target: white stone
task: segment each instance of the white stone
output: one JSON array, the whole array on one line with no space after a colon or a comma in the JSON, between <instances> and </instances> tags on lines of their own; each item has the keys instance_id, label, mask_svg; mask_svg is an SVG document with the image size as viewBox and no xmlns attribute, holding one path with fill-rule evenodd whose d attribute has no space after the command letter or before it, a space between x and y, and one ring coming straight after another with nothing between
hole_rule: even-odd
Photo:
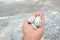
<instances>
[{"instance_id":1,"label":"white stone","mask_svg":"<svg viewBox=\"0 0 60 40\"><path fill-rule=\"evenodd\" d=\"M38 29L36 28L39 27L41 25L42 21L40 16L34 17L36 16L31 16L28 20L31 24L34 29Z\"/></svg>"},{"instance_id":2,"label":"white stone","mask_svg":"<svg viewBox=\"0 0 60 40\"><path fill-rule=\"evenodd\" d=\"M35 19L35 16L32 16L27 20L31 23L33 23Z\"/></svg>"},{"instance_id":3,"label":"white stone","mask_svg":"<svg viewBox=\"0 0 60 40\"><path fill-rule=\"evenodd\" d=\"M35 21L34 22L36 26L40 26L42 22L41 18L40 17L36 17Z\"/></svg>"},{"instance_id":4,"label":"white stone","mask_svg":"<svg viewBox=\"0 0 60 40\"><path fill-rule=\"evenodd\" d=\"M34 24L32 24L32 28L35 29L37 29L37 26Z\"/></svg>"}]
</instances>

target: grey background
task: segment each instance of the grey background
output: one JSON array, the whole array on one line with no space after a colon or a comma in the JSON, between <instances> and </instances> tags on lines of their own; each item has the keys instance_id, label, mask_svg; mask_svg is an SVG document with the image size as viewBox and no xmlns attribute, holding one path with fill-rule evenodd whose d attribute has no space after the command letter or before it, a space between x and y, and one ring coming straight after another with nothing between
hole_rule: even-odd
<instances>
[{"instance_id":1,"label":"grey background","mask_svg":"<svg viewBox=\"0 0 60 40\"><path fill-rule=\"evenodd\" d=\"M47 11L52 10L56 10L60 12L60 7L59 9L60 5L60 0L39 0L35 1L29 0L31 1L27 0L20 1L12 0L0 0L0 16L4 16L9 15L7 16L16 14L20 13L18 14L23 13L30 13L38 11L42 11L46 10Z\"/></svg>"},{"instance_id":2,"label":"grey background","mask_svg":"<svg viewBox=\"0 0 60 40\"><path fill-rule=\"evenodd\" d=\"M35 12L39 11L44 15L46 19L45 18L45 23L44 26L45 24L44 29L44 33L42 39L43 40L60 40L60 0L39 0L35 1L29 0L20 1L10 0L0 0L0 40L22 40L23 33L22 30L22 24L24 20L28 17L29 17Z\"/></svg>"}]
</instances>

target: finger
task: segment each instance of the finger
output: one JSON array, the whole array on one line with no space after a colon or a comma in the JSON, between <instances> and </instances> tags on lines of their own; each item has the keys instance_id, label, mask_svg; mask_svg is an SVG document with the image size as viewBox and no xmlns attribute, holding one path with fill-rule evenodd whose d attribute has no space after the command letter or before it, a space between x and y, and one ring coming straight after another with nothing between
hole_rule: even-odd
<instances>
[{"instance_id":1,"label":"finger","mask_svg":"<svg viewBox=\"0 0 60 40\"><path fill-rule=\"evenodd\" d=\"M34 16L36 17L37 15L36 11L33 15Z\"/></svg>"},{"instance_id":2,"label":"finger","mask_svg":"<svg viewBox=\"0 0 60 40\"><path fill-rule=\"evenodd\" d=\"M44 30L44 21L45 19L43 15L41 13L42 17L41 15L42 21L42 23L37 30L37 32L43 32Z\"/></svg>"},{"instance_id":3,"label":"finger","mask_svg":"<svg viewBox=\"0 0 60 40\"><path fill-rule=\"evenodd\" d=\"M45 21L44 14L43 16L40 12L40 16L39 16L42 21L42 24L44 24L44 19ZM40 26L41 26L41 25L40 24Z\"/></svg>"},{"instance_id":4,"label":"finger","mask_svg":"<svg viewBox=\"0 0 60 40\"><path fill-rule=\"evenodd\" d=\"M25 30L27 26L26 27L27 22L27 18L26 20L24 20L23 24L22 29Z\"/></svg>"},{"instance_id":5,"label":"finger","mask_svg":"<svg viewBox=\"0 0 60 40\"><path fill-rule=\"evenodd\" d=\"M41 16L42 20L42 24L44 24L45 18L42 14L42 18Z\"/></svg>"},{"instance_id":6,"label":"finger","mask_svg":"<svg viewBox=\"0 0 60 40\"><path fill-rule=\"evenodd\" d=\"M24 24L28 24L28 20L27 19L22 23Z\"/></svg>"},{"instance_id":7,"label":"finger","mask_svg":"<svg viewBox=\"0 0 60 40\"><path fill-rule=\"evenodd\" d=\"M28 24L27 18L26 20L24 20L23 24L23 28L26 28Z\"/></svg>"},{"instance_id":8,"label":"finger","mask_svg":"<svg viewBox=\"0 0 60 40\"><path fill-rule=\"evenodd\" d=\"M43 32L44 26L44 21L45 19L43 15L41 13L42 23L39 27L38 30L42 30Z\"/></svg>"},{"instance_id":9,"label":"finger","mask_svg":"<svg viewBox=\"0 0 60 40\"><path fill-rule=\"evenodd\" d=\"M44 29L44 24L43 24L35 31L39 34L43 33Z\"/></svg>"},{"instance_id":10,"label":"finger","mask_svg":"<svg viewBox=\"0 0 60 40\"><path fill-rule=\"evenodd\" d=\"M31 24L29 24L28 19L26 19L23 24L23 28L25 29L26 28L30 29L28 28L32 28Z\"/></svg>"},{"instance_id":11,"label":"finger","mask_svg":"<svg viewBox=\"0 0 60 40\"><path fill-rule=\"evenodd\" d=\"M37 16L41 16L41 14L38 10L37 15Z\"/></svg>"},{"instance_id":12,"label":"finger","mask_svg":"<svg viewBox=\"0 0 60 40\"><path fill-rule=\"evenodd\" d=\"M43 24L36 30L38 31L39 30L43 30L44 28L44 24Z\"/></svg>"}]
</instances>

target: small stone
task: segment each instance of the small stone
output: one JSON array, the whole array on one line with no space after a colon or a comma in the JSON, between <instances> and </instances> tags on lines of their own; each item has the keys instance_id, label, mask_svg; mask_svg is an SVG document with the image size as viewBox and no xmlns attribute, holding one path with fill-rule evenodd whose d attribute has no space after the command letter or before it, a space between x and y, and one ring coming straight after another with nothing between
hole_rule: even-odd
<instances>
[{"instance_id":1,"label":"small stone","mask_svg":"<svg viewBox=\"0 0 60 40\"><path fill-rule=\"evenodd\" d=\"M33 23L35 19L35 16L32 16L27 20L31 23Z\"/></svg>"},{"instance_id":2,"label":"small stone","mask_svg":"<svg viewBox=\"0 0 60 40\"><path fill-rule=\"evenodd\" d=\"M33 29L37 29L37 26L34 24L32 24Z\"/></svg>"},{"instance_id":3,"label":"small stone","mask_svg":"<svg viewBox=\"0 0 60 40\"><path fill-rule=\"evenodd\" d=\"M41 18L40 17L36 17L35 22L34 22L36 26L40 26L42 22Z\"/></svg>"}]
</instances>

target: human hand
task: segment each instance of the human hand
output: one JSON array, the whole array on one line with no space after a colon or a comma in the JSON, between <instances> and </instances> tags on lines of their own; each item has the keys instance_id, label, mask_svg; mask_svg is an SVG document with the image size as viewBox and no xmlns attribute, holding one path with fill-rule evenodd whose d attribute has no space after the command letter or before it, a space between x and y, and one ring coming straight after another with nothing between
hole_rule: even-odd
<instances>
[{"instance_id":1,"label":"human hand","mask_svg":"<svg viewBox=\"0 0 60 40\"><path fill-rule=\"evenodd\" d=\"M40 27L36 29L33 29L31 24L28 23L28 19L25 20L23 24L23 34L24 32L23 36L23 40L40 40L43 34L44 30L44 19L45 19L43 15L40 13L38 12L33 15L34 16L40 16L42 20L42 25L40 25Z\"/></svg>"}]
</instances>

